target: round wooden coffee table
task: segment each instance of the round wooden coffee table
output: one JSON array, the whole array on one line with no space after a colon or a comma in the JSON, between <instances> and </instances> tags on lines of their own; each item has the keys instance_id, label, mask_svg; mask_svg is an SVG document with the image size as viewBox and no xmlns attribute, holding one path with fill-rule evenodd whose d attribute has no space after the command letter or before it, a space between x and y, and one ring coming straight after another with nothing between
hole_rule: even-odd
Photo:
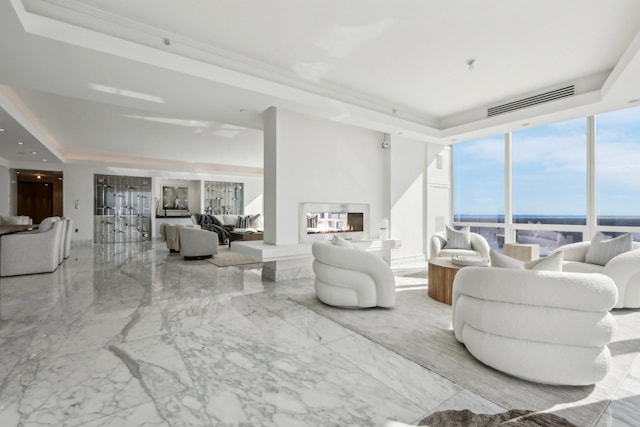
<instances>
[{"instance_id":1,"label":"round wooden coffee table","mask_svg":"<svg viewBox=\"0 0 640 427\"><path fill-rule=\"evenodd\" d=\"M455 276L459 269L463 268L463 266L454 264L452 263L450 258L433 258L428 261L428 296L437 301L452 305L452 289Z\"/></svg>"}]
</instances>

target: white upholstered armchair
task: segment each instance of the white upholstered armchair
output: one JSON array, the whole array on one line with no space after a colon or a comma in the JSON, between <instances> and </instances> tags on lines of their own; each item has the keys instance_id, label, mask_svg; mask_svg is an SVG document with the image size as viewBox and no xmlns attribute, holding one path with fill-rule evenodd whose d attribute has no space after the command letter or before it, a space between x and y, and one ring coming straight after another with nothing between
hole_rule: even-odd
<instances>
[{"instance_id":1,"label":"white upholstered armchair","mask_svg":"<svg viewBox=\"0 0 640 427\"><path fill-rule=\"evenodd\" d=\"M51 217L42 221L38 230L31 232L23 232L3 235L0 240L0 276L9 276L38 273L52 272L56 270L60 261L61 242L63 238L62 233L65 224L56 217Z\"/></svg>"},{"instance_id":2,"label":"white upholstered armchair","mask_svg":"<svg viewBox=\"0 0 640 427\"><path fill-rule=\"evenodd\" d=\"M441 257L466 256L477 256L489 259L490 246L484 237L479 234L471 232L469 233L470 241L470 248L447 248L447 232L437 232L430 238L430 258Z\"/></svg>"},{"instance_id":3,"label":"white upholstered armchair","mask_svg":"<svg viewBox=\"0 0 640 427\"><path fill-rule=\"evenodd\" d=\"M591 244L590 241L567 244L557 249L552 253L559 252L563 252L563 272L570 272L595 273L602 273L613 279L618 291L618 299L614 308L640 308L640 242L633 242L631 251L624 252L611 258L604 266L586 262L586 256Z\"/></svg>"},{"instance_id":4,"label":"white upholstered armchair","mask_svg":"<svg viewBox=\"0 0 640 427\"><path fill-rule=\"evenodd\" d=\"M561 385L591 385L603 379L611 367L611 356L608 345L614 335L616 323L610 312L617 298L617 291L612 279L602 274L572 274L561 272L489 267L465 267L456 274L453 287L453 324L455 336L473 356L485 364L514 376L541 383Z\"/></svg>"},{"instance_id":5,"label":"white upholstered armchair","mask_svg":"<svg viewBox=\"0 0 640 427\"><path fill-rule=\"evenodd\" d=\"M180 248L180 254L186 259L194 259L209 258L217 254L219 245L218 240L218 236L216 233L198 228L190 227L179 227L177 229L179 234Z\"/></svg>"},{"instance_id":6,"label":"white upholstered armchair","mask_svg":"<svg viewBox=\"0 0 640 427\"><path fill-rule=\"evenodd\" d=\"M316 277L315 282L316 294L321 301L329 305L345 307L392 307L395 303L395 279L390 268L379 255L353 247L350 242L341 239L335 239L342 241L341 245L336 245L329 241L321 240L315 241L312 246L312 252L314 257L313 268Z\"/></svg>"}]
</instances>

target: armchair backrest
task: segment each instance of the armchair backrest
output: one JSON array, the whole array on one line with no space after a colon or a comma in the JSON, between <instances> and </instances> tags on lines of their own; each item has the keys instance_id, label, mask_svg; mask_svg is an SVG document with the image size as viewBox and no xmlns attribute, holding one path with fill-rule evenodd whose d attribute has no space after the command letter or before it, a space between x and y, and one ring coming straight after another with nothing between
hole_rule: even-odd
<instances>
[{"instance_id":1,"label":"armchair backrest","mask_svg":"<svg viewBox=\"0 0 640 427\"><path fill-rule=\"evenodd\" d=\"M45 232L50 230L55 222L59 221L59 217L55 216L53 217L48 217L41 221L41 222L38 229L39 232Z\"/></svg>"}]
</instances>

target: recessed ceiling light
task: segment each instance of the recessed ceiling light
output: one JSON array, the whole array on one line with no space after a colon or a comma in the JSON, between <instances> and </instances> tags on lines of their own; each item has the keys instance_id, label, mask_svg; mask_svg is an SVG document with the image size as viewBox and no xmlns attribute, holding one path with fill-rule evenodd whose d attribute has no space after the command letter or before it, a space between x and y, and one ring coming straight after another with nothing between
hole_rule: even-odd
<instances>
[{"instance_id":1,"label":"recessed ceiling light","mask_svg":"<svg viewBox=\"0 0 640 427\"><path fill-rule=\"evenodd\" d=\"M4 128L0 128L0 132L4 132L6 130Z\"/></svg>"},{"instance_id":2,"label":"recessed ceiling light","mask_svg":"<svg viewBox=\"0 0 640 427\"><path fill-rule=\"evenodd\" d=\"M528 126L531 124L529 123L522 123L523 124L520 126L526 127L524 126Z\"/></svg>"},{"instance_id":3,"label":"recessed ceiling light","mask_svg":"<svg viewBox=\"0 0 640 427\"><path fill-rule=\"evenodd\" d=\"M47 162L47 159L42 159L42 162Z\"/></svg>"},{"instance_id":4,"label":"recessed ceiling light","mask_svg":"<svg viewBox=\"0 0 640 427\"><path fill-rule=\"evenodd\" d=\"M41 179L41 175L37 175L37 179Z\"/></svg>"},{"instance_id":5,"label":"recessed ceiling light","mask_svg":"<svg viewBox=\"0 0 640 427\"><path fill-rule=\"evenodd\" d=\"M239 110L240 112L244 112L247 111L243 108L240 108Z\"/></svg>"},{"instance_id":6,"label":"recessed ceiling light","mask_svg":"<svg viewBox=\"0 0 640 427\"><path fill-rule=\"evenodd\" d=\"M38 153L36 151L32 151L32 155L37 155Z\"/></svg>"},{"instance_id":7,"label":"recessed ceiling light","mask_svg":"<svg viewBox=\"0 0 640 427\"><path fill-rule=\"evenodd\" d=\"M62 177L57 178L61 181L62 181Z\"/></svg>"},{"instance_id":8,"label":"recessed ceiling light","mask_svg":"<svg viewBox=\"0 0 640 427\"><path fill-rule=\"evenodd\" d=\"M25 144L21 141L18 141L17 143L18 145L22 145Z\"/></svg>"}]
</instances>

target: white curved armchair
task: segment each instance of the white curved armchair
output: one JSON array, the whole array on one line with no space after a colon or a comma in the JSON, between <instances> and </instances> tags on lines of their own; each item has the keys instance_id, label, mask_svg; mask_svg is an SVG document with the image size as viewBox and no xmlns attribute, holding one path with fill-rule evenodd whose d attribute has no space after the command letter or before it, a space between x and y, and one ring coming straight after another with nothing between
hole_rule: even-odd
<instances>
[{"instance_id":1,"label":"white curved armchair","mask_svg":"<svg viewBox=\"0 0 640 427\"><path fill-rule=\"evenodd\" d=\"M199 229L202 227L199 225L187 224L172 224L162 223L160 227L160 233L161 241L165 242L168 249L173 253L180 252L181 248L180 243L180 235L179 230L182 228L188 228Z\"/></svg>"},{"instance_id":2,"label":"white curved armchair","mask_svg":"<svg viewBox=\"0 0 640 427\"><path fill-rule=\"evenodd\" d=\"M447 241L447 237L446 232L437 232L430 238L430 258L441 257L468 256L477 256L489 259L490 246L484 237L479 234L471 232L470 235L471 245L471 249L449 249L445 248Z\"/></svg>"},{"instance_id":3,"label":"white curved armchair","mask_svg":"<svg viewBox=\"0 0 640 427\"><path fill-rule=\"evenodd\" d=\"M65 219L67 223L66 225L66 229L64 237L64 259L69 258L70 254L71 244L74 222L74 220L70 218L63 218Z\"/></svg>"},{"instance_id":4,"label":"white curved armchair","mask_svg":"<svg viewBox=\"0 0 640 427\"><path fill-rule=\"evenodd\" d=\"M59 244L60 245L58 253L58 264L60 264L64 261L65 241L67 231L68 227L68 220L65 218L58 218L58 221L61 225Z\"/></svg>"},{"instance_id":5,"label":"white curved armchair","mask_svg":"<svg viewBox=\"0 0 640 427\"><path fill-rule=\"evenodd\" d=\"M392 307L395 303L395 279L389 266L376 254L352 247L337 246L328 241L318 240L313 243L312 252L314 257L313 270L316 276L315 283L316 294L321 301L329 305L344 307Z\"/></svg>"},{"instance_id":6,"label":"white curved armchair","mask_svg":"<svg viewBox=\"0 0 640 427\"><path fill-rule=\"evenodd\" d=\"M615 331L615 319L609 311L617 300L617 291L612 279L602 274L572 273L487 267L465 267L456 274L453 287L453 323L455 336L473 356L485 364L511 375L541 383L561 385L587 385L596 383L605 377L611 365L611 355L607 346Z\"/></svg>"},{"instance_id":7,"label":"white curved armchair","mask_svg":"<svg viewBox=\"0 0 640 427\"><path fill-rule=\"evenodd\" d=\"M47 218L41 222L39 230L32 232L25 232L3 235L0 242L0 276L8 276L52 272L56 270L59 264L63 223L56 218Z\"/></svg>"},{"instance_id":8,"label":"white curved armchair","mask_svg":"<svg viewBox=\"0 0 640 427\"><path fill-rule=\"evenodd\" d=\"M177 230L179 234L180 248L180 254L186 259L196 259L209 258L218 253L218 236L216 233L198 228L190 227L178 227Z\"/></svg>"},{"instance_id":9,"label":"white curved armchair","mask_svg":"<svg viewBox=\"0 0 640 427\"><path fill-rule=\"evenodd\" d=\"M631 251L625 252L614 257L604 266L588 263L585 261L587 252L592 242L586 241L566 245L559 248L551 253L559 252L563 252L563 272L603 273L613 279L618 291L618 299L614 308L640 308L640 242L633 242Z\"/></svg>"}]
</instances>

